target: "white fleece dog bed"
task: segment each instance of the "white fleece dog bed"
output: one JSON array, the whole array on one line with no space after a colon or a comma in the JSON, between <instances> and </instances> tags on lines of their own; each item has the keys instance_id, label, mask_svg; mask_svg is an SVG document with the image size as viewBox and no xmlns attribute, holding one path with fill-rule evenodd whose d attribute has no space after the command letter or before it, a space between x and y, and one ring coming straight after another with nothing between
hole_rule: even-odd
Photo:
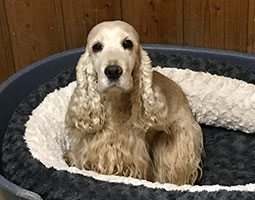
<instances>
[{"instance_id":1,"label":"white fleece dog bed","mask_svg":"<svg viewBox=\"0 0 255 200\"><path fill-rule=\"evenodd\" d=\"M202 72L196 72L189 70L185 70L173 68L158 68L156 70L169 77L180 85L186 94L193 112L199 122L204 123L208 125L221 126L229 129L240 130L244 132L251 133L255 132L255 85L246 83L246 82ZM101 175L91 171L82 170L72 167L68 167L62 157L64 149L69 145L64 124L64 120L70 98L77 83L73 82L67 86L48 94L44 100L33 112L26 124L25 140L34 158L38 159L48 168L53 167L58 170L66 170L73 173L79 173L87 176L91 176L96 179L113 182L122 182L130 184L138 185L142 184L154 188L163 188L167 190L184 190L197 191L208 190L213 191L221 189L232 190L242 190L245 188L240 186L232 187L217 187L213 186L201 187L195 186L193 187L188 185L179 187L169 184L164 184L152 183L131 178L126 178L115 176L109 176ZM250 192L255 190L255 184L249 187Z\"/></svg>"},{"instance_id":2,"label":"white fleece dog bed","mask_svg":"<svg viewBox=\"0 0 255 200\"><path fill-rule=\"evenodd\" d=\"M3 145L3 161L5 174L13 182L23 187L36 192L45 199L158 199L171 199L180 198L186 200L195 199L225 199L234 198L251 199L255 191L255 181L252 177L255 173L254 168L255 140L254 135L244 133L255 133L255 85L244 81L203 72L173 68L158 68L156 70L172 79L180 85L187 96L194 115L202 125L205 141L206 156L203 168L204 172L202 180L195 186L188 185L178 186L171 184L160 184L132 178L102 175L91 171L81 170L74 167L68 167L62 157L63 151L69 144L64 125L64 119L68 104L76 83L70 77L74 70L60 75L50 82L45 84L32 94L22 103L14 114L10 122ZM243 177L248 177L249 181L244 181ZM243 73L240 68L237 73ZM63 84L59 82L68 80Z\"/></svg>"}]
</instances>

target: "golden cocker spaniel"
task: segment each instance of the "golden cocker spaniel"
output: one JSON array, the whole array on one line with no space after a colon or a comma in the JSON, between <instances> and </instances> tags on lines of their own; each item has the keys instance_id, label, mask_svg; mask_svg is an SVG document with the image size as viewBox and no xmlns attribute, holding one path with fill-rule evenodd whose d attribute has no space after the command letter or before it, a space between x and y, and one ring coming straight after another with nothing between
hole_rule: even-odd
<instances>
[{"instance_id":1,"label":"golden cocker spaniel","mask_svg":"<svg viewBox=\"0 0 255 200\"><path fill-rule=\"evenodd\" d=\"M200 162L203 151L203 138L201 128L194 118L184 93L176 83L157 72L153 71L150 59L139 43L139 37L133 26L121 21L114 21L100 23L94 27L88 35L86 51L80 58L76 68L77 76L77 85L71 98L65 120L68 134L72 141L70 149L63 155L70 165L83 169L93 170L106 175L120 175L164 183L171 183L179 185L186 184L193 184L201 172Z\"/></svg>"}]
</instances>

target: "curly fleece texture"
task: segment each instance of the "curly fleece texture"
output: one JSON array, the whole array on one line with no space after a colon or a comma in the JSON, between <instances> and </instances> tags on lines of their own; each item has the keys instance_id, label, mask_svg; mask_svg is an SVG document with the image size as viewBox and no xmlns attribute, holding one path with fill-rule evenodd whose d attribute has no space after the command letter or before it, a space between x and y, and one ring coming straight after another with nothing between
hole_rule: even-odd
<instances>
[{"instance_id":1,"label":"curly fleece texture","mask_svg":"<svg viewBox=\"0 0 255 200\"><path fill-rule=\"evenodd\" d=\"M34 92L21 104L13 115L7 130L3 146L3 167L7 178L13 182L25 188L36 192L45 199L177 199L175 198L187 199L254 199L254 185L239 186L243 191L228 191L224 189L217 190L218 186L214 186L214 192L205 191L195 192L191 192L192 190L179 191L149 188L142 185L138 186L129 185L121 183L111 183L69 172L46 167L39 161L32 156L24 140L25 124L28 120L32 112L43 100L45 96L57 88L66 86L75 79L73 68L72 70L61 74L53 80L41 86L38 90ZM234 131L202 125L205 141L205 147L206 155L203 168L204 170L203 178L196 183L199 185L210 185L219 184L227 186L234 185L244 185L254 182L255 168L255 163L250 161L255 158L255 141L254 136ZM224 63L217 63L206 60L197 59L187 56L166 55L162 53L151 53L151 57L154 65L171 66L182 68L186 66L191 69L197 71L209 71L213 74L217 74L239 79L254 84L255 80L255 74L253 70L244 68L237 66L227 65Z\"/></svg>"}]
</instances>

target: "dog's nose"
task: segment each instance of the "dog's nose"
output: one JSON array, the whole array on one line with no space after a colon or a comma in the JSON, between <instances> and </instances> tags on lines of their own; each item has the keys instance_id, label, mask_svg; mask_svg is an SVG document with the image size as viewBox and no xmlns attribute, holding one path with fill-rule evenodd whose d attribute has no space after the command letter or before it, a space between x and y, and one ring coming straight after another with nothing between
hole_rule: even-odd
<instances>
[{"instance_id":1,"label":"dog's nose","mask_svg":"<svg viewBox=\"0 0 255 200\"><path fill-rule=\"evenodd\" d=\"M109 80L114 81L118 79L119 79L119 78L123 72L122 68L120 66L116 65L110 65L106 67L104 73L105 71L105 74L108 78Z\"/></svg>"}]
</instances>

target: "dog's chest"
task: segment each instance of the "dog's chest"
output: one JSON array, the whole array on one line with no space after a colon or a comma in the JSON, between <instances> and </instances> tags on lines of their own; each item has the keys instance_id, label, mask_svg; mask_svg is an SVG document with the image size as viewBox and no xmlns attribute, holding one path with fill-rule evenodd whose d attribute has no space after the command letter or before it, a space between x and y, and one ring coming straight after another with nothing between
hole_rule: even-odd
<instances>
[{"instance_id":1,"label":"dog's chest","mask_svg":"<svg viewBox=\"0 0 255 200\"><path fill-rule=\"evenodd\" d=\"M124 124L130 119L132 106L131 104L130 97L127 95L121 95L121 96L114 97L116 96L111 96L111 97L107 99L104 106L106 110L106 121L110 122L116 126L123 124Z\"/></svg>"}]
</instances>

